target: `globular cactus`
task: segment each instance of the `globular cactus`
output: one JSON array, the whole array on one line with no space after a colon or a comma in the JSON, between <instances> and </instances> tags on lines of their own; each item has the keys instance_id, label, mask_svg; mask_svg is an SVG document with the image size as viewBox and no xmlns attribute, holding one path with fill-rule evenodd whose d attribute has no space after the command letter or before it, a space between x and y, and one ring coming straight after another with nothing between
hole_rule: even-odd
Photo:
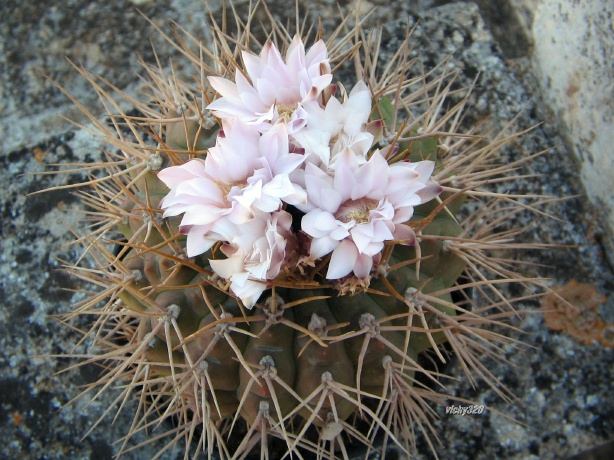
<instances>
[{"instance_id":1,"label":"globular cactus","mask_svg":"<svg viewBox=\"0 0 614 460\"><path fill-rule=\"evenodd\" d=\"M261 458L287 453L302 458L347 458L349 446L364 446L364 455L393 444L407 452L413 451L415 429L432 432L433 404L442 404L441 373L425 364L424 352L443 364L456 355L471 380L482 376L502 397L511 397L483 366L481 355L496 357L497 347L509 340L488 328L516 312L497 286L508 282L539 283L516 274L508 261L488 254L506 248L518 231L492 232L521 208L515 197L485 190L481 185L521 165L493 166L493 156L510 140L499 136L490 144L472 133L454 134L465 100L443 113L438 112L451 88L449 74L408 80L409 37L392 62L380 70L376 63L378 31L366 36L359 26L345 35L339 30L328 44L319 39L307 51L301 37L279 34L278 41L257 45L247 28L232 39L214 25L214 45L193 50L177 45L203 78L195 86L178 80L159 68L151 68L151 101L131 101L140 114L128 116L84 70L109 108L107 123L90 114L96 134L112 147L101 166L108 174L92 178L82 195L95 222L80 239L96 267L70 266L73 274L103 287L75 312L97 317L89 334L99 351L89 358L104 363L107 374L87 390L119 388L118 403L134 396L141 402L128 437L151 430L154 437L168 436L168 446L184 440L188 458L192 451L240 459L260 448ZM331 62L348 64L352 57L358 81L351 91L332 79ZM471 307L471 290L491 303ZM166 434L160 421L174 421ZM420 97L410 90L421 82Z\"/></svg>"}]
</instances>

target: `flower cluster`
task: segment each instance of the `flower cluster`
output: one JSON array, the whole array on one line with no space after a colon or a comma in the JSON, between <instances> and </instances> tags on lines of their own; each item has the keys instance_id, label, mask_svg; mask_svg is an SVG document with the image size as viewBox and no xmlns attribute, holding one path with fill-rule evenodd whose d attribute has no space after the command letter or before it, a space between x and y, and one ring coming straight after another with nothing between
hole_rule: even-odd
<instances>
[{"instance_id":1,"label":"flower cluster","mask_svg":"<svg viewBox=\"0 0 614 460\"><path fill-rule=\"evenodd\" d=\"M251 308L268 285L286 268L292 270L300 261L314 261L330 256L325 277L332 281L352 274L361 279L367 278L380 257L386 241L414 244L416 235L407 223L412 216L414 207L434 198L442 189L429 179L435 165L432 161L388 163L389 149L374 149L381 122L369 122L373 101L367 84L360 82L347 95L341 85L333 85L327 49L321 39L307 51L298 35L288 48L284 59L274 44L268 43L258 56L243 51L244 71L237 71L233 82L218 76L209 77L210 85L221 95L206 107L222 122L216 145L209 149L206 157L164 169L157 175L171 190L161 203L165 217L183 215L180 226L181 232L187 235L187 255L191 257L204 253L219 242L226 258L210 260L211 268L221 277L229 281L231 291L240 298L246 307Z\"/></svg>"}]
</instances>

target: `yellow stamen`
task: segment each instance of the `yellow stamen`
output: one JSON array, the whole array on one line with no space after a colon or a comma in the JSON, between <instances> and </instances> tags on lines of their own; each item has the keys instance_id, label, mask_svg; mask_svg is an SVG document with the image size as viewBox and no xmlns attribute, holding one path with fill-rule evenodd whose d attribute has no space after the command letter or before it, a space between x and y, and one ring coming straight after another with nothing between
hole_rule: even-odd
<instances>
[{"instance_id":1,"label":"yellow stamen","mask_svg":"<svg viewBox=\"0 0 614 460\"><path fill-rule=\"evenodd\" d=\"M354 221L358 224L368 222L372 210L377 208L378 201L366 198L362 198L357 200L351 200L344 203L339 209L336 214L336 218L346 223Z\"/></svg>"},{"instance_id":2,"label":"yellow stamen","mask_svg":"<svg viewBox=\"0 0 614 460\"><path fill-rule=\"evenodd\" d=\"M280 104L276 106L279 116L284 119L287 124L291 119L292 115L296 109L297 109L298 105L296 102L295 104L289 105Z\"/></svg>"}]
</instances>

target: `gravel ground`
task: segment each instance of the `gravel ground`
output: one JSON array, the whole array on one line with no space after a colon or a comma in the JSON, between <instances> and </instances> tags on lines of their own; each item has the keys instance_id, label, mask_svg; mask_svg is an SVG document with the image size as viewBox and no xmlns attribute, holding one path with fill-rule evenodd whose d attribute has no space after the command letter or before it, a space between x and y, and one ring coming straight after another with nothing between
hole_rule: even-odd
<instances>
[{"instance_id":1,"label":"gravel ground","mask_svg":"<svg viewBox=\"0 0 614 460\"><path fill-rule=\"evenodd\" d=\"M53 164L97 159L98 146L89 135L67 123L61 116L84 122L78 112L45 75L69 89L88 108L99 111L93 92L64 57L102 75L131 94L140 87L138 57L152 63L151 41L162 58L182 62L134 7L165 29L173 19L199 37L204 37L201 26L206 16L200 0L152 1L69 0L61 3L51 0L8 1L0 5L0 171L1 251L0 258L0 429L3 435L0 459L110 459L118 447L112 443L125 433L131 421L129 407L112 425L108 420L87 435L88 430L113 401L110 393L88 405L90 395L66 405L99 371L90 365L63 372L73 361L49 356L70 353L80 335L51 317L69 311L72 303L84 297L82 285L61 271L62 260L75 261L80 249L66 245L72 238L64 223L77 229L82 206L74 195L63 191L27 196L32 191L85 179L78 173L57 176L37 174L57 169ZM516 183L512 191L578 197L548 206L547 211L559 219L534 221L530 216L519 215L517 225L532 225L526 236L530 240L578 246L524 254L530 261L545 265L540 271L554 287L573 279L590 284L608 298L598 312L608 321L614 321L614 276L600 244L599 211L588 207L575 168L530 75L527 59L506 60L474 3L371 1L380 7L370 20L384 25L384 53L394 52L409 20L414 27L415 51L427 69L453 52L449 65L460 70L459 87L477 80L465 124L487 120L494 129L511 122L517 131L542 123L503 154L512 159L551 149L530 167L541 177ZM464 379L448 387L451 394L482 402L499 411L464 417L442 413L437 428L443 444L438 450L440 458L469 459L564 459L614 439L614 400L611 396L614 353L598 343L581 344L564 333L549 330L540 315L532 314L517 322L518 336L528 345L524 352L506 348L507 365L491 365L492 371L520 398L517 405L506 404L486 387L471 388ZM334 1L313 0L310 15L321 14L325 28L332 26L337 12ZM142 450L128 454L126 458L149 459L161 446L153 443ZM431 458L422 441L416 458ZM177 449L164 458L181 458L184 454ZM460 370L453 363L447 371L460 376ZM273 12L283 15L283 8L272 5ZM219 2L210 1L213 11L219 11ZM501 413L515 418L519 423L512 423ZM614 458L611 448L603 458ZM526 308L539 307L535 301Z\"/></svg>"}]
</instances>

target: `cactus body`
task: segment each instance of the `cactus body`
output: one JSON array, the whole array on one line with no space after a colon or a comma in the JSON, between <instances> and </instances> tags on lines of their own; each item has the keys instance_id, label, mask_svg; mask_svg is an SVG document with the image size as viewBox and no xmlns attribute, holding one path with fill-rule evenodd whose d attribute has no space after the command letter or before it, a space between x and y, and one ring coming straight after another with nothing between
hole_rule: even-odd
<instances>
[{"instance_id":1,"label":"cactus body","mask_svg":"<svg viewBox=\"0 0 614 460\"><path fill-rule=\"evenodd\" d=\"M311 83L294 103L281 86L269 111L244 114L263 101L269 86L268 58L279 51L268 42L258 58L239 39L236 52L231 51L225 33L213 29L219 55L202 47L201 53L217 60L212 66L188 53L200 72L212 78L189 91L168 85L154 111L144 102L142 119L122 116L139 143L130 143L108 130L102 137L121 150L122 166L109 163L107 181L95 186L89 201L109 213L94 213L103 228L82 239L100 267L94 281L107 287L106 319L96 325L101 346L111 349L101 359L118 361L105 381L131 382L120 391L150 393L152 408L135 417L132 434L149 430L153 413L176 420L170 445L182 438L209 455L242 459L260 443L262 458L268 458L269 438L279 438L285 451L301 456L344 457L347 443L374 449L378 435L409 452L414 441L412 424L431 431L429 401L440 401L438 373L424 366L420 354L430 350L439 362L447 360L440 348L447 342L468 371L484 375L475 356L506 342L504 337L481 327L506 316L499 311L514 299L501 299L497 281L531 283L487 255L487 250L502 247L510 238L492 239L476 222L487 228L500 219L495 203L501 200L514 207L513 199L479 189L473 171L483 180L491 158L500 146L480 150L471 135L458 140L443 128L454 116L436 119L447 92L430 94L424 117L416 117L406 91L407 53L399 53L393 66L379 76L375 68L357 74L370 76L348 94L342 84L332 84L325 44L318 42L306 53L300 37L278 45L288 49L285 66L302 65ZM493 304L471 312L467 290L478 289ZM230 93L253 84L250 103L240 110ZM362 61L375 67L377 39L363 44ZM251 251L240 261L244 232L258 227ZM462 218L466 202L485 200L476 213ZM441 86L446 74L424 85L425 94ZM244 422L244 437L233 442L231 432ZM229 69L236 70L237 83L222 81ZM139 129L156 136L152 147L139 134ZM105 244L109 240L120 247L114 255ZM238 49L242 49L245 68L239 68ZM125 350L112 344L120 338L127 344ZM235 154L237 162L218 168ZM376 188L383 174L389 184ZM158 83L168 80L161 69Z\"/></svg>"}]
</instances>

